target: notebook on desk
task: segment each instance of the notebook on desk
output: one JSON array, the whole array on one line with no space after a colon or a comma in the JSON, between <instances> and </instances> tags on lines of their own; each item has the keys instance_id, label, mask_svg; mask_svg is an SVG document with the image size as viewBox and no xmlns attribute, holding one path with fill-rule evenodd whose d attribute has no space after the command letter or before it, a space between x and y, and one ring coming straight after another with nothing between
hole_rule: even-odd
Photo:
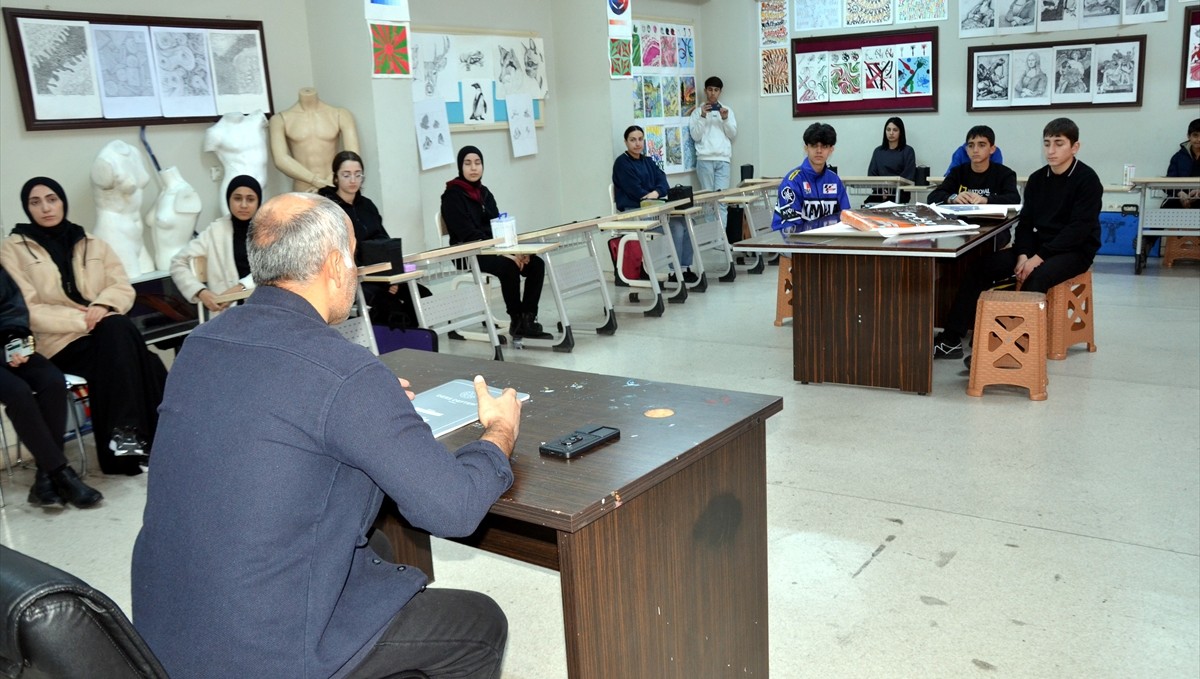
<instances>
[{"instance_id":1,"label":"notebook on desk","mask_svg":"<svg viewBox=\"0 0 1200 679\"><path fill-rule=\"evenodd\" d=\"M417 394L412 401L415 410L430 427L435 438L439 438L447 434L479 420L477 399L473 382L465 379L456 379ZM503 389L488 386L489 393L494 397L499 397ZM518 401L524 402L529 399L529 394L517 392Z\"/></svg>"}]
</instances>

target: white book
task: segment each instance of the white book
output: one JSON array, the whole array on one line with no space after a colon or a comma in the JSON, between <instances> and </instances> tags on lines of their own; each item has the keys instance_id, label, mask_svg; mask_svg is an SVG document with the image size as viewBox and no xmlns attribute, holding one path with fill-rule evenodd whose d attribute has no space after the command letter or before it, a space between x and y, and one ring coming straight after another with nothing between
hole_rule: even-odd
<instances>
[{"instance_id":1,"label":"white book","mask_svg":"<svg viewBox=\"0 0 1200 679\"><path fill-rule=\"evenodd\" d=\"M477 400L473 382L465 379L456 379L420 393L412 400L412 404L417 412L431 429L435 439L479 421ZM489 393L494 397L499 397L503 389L488 386ZM529 394L517 392L518 401L523 402L529 400Z\"/></svg>"}]
</instances>

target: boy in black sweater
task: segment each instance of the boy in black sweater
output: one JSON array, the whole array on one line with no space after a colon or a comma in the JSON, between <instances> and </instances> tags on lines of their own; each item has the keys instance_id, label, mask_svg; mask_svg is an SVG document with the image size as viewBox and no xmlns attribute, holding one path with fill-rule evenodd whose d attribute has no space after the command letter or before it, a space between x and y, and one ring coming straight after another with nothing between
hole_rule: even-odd
<instances>
[{"instance_id":1,"label":"boy in black sweater","mask_svg":"<svg viewBox=\"0 0 1200 679\"><path fill-rule=\"evenodd\" d=\"M1013 247L995 252L981 258L965 276L953 303L944 330L934 338L934 358L957 358L963 356L962 337L971 330L977 299L981 292L1008 278L1015 277L1024 291L1043 292L1088 270L1100 245L1099 215L1102 202L1102 185L1095 171L1074 157L1080 148L1078 126L1068 118L1056 118L1046 125L1043 132L1043 148L1048 164L1031 174L1025 191L1023 208L1018 223Z\"/></svg>"},{"instance_id":2,"label":"boy in black sweater","mask_svg":"<svg viewBox=\"0 0 1200 679\"><path fill-rule=\"evenodd\" d=\"M994 130L987 126L981 125L970 128L966 137L966 151L970 161L952 168L939 187L931 192L928 199L930 203L978 204L1020 204L1015 171L990 159L996 150Z\"/></svg>"}]
</instances>

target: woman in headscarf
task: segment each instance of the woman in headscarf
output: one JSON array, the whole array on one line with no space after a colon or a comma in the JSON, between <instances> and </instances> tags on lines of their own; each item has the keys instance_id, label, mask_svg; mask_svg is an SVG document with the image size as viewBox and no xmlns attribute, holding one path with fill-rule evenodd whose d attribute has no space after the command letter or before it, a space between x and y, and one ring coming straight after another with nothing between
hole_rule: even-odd
<instances>
[{"instance_id":1,"label":"woman in headscarf","mask_svg":"<svg viewBox=\"0 0 1200 679\"><path fill-rule=\"evenodd\" d=\"M475 146L465 146L457 153L458 176L447 182L445 190L441 197L441 214L449 235L451 245L493 238L490 221L500 216L495 197L482 182L484 168L482 152ZM507 312L511 320L510 333L514 338L551 339L537 320L538 308L545 275L545 263L537 255L479 255L478 260L482 272L496 276L499 281ZM523 276L525 280L523 295L520 280Z\"/></svg>"},{"instance_id":2,"label":"woman in headscarf","mask_svg":"<svg viewBox=\"0 0 1200 679\"><path fill-rule=\"evenodd\" d=\"M190 301L202 303L210 312L217 313L228 305L216 302L215 296L254 288L246 252L247 236L250 222L262 202L262 190L257 180L247 175L239 175L230 181L226 191L226 198L229 214L215 220L172 258L170 268L171 277L183 296ZM206 257L206 282L201 282L192 269L192 260L200 256Z\"/></svg>"},{"instance_id":3,"label":"woman in headscarf","mask_svg":"<svg viewBox=\"0 0 1200 679\"><path fill-rule=\"evenodd\" d=\"M31 222L17 225L0 247L0 263L17 284L29 310L30 325L40 353L49 358L61 371L82 376L89 384L93 428L99 464L104 474L141 474L140 462L148 455L157 424L157 408L161 400L167 372L160 359L148 350L141 334L126 315L136 298L120 259L105 242L86 233L83 228L67 220L68 200L60 184L51 178L36 177L26 182L21 191L22 206Z\"/></svg>"}]
</instances>

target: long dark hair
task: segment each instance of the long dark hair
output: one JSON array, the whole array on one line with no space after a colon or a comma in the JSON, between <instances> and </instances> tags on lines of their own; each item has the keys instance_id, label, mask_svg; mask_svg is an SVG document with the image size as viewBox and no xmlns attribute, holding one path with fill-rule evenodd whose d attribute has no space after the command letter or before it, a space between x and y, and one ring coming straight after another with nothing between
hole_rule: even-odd
<instances>
[{"instance_id":1,"label":"long dark hair","mask_svg":"<svg viewBox=\"0 0 1200 679\"><path fill-rule=\"evenodd\" d=\"M629 135L633 132L636 131L642 132L644 136L644 131L642 127L637 125L630 125L625 131L623 135L623 140L628 140Z\"/></svg>"},{"instance_id":2,"label":"long dark hair","mask_svg":"<svg viewBox=\"0 0 1200 679\"><path fill-rule=\"evenodd\" d=\"M897 146L898 150L906 147L906 133L904 124L901 118L893 116L887 119L884 126L884 130L882 139L881 148L888 149L889 145L886 133L886 128L888 124L893 124L897 126L899 130L899 134Z\"/></svg>"}]
</instances>

